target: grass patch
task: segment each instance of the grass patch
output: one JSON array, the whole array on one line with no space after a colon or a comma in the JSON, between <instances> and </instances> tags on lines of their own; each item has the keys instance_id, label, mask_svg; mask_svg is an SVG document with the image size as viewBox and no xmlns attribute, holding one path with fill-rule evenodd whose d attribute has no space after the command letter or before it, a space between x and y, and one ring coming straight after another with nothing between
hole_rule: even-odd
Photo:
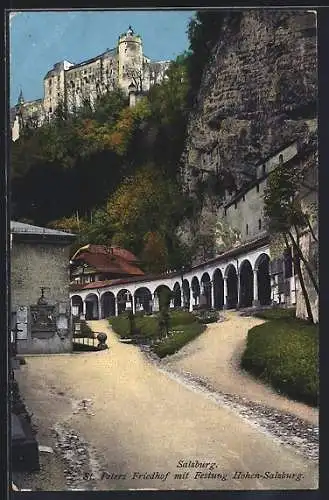
<instances>
[{"instance_id":1,"label":"grass patch","mask_svg":"<svg viewBox=\"0 0 329 500\"><path fill-rule=\"evenodd\" d=\"M177 310L179 311L174 311L170 312L170 327L175 327L178 325L184 325L193 323L197 321L196 317L191 313L186 311L181 311Z\"/></svg>"},{"instance_id":2,"label":"grass patch","mask_svg":"<svg viewBox=\"0 0 329 500\"><path fill-rule=\"evenodd\" d=\"M274 309L269 309L257 312L254 313L254 316L264 319L270 320L285 319L296 319L296 309L294 308L272 308Z\"/></svg>"},{"instance_id":3,"label":"grass patch","mask_svg":"<svg viewBox=\"0 0 329 500\"><path fill-rule=\"evenodd\" d=\"M154 316L142 315L139 314L134 316L134 322L137 333L132 334L130 330L130 322L127 313L123 313L118 316L109 318L109 322L113 330L122 338L130 338L137 343L144 342L149 344L154 352L161 358L176 352L188 342L194 339L206 329L206 326L200 323L194 314L184 311L172 311L169 315L169 322L168 326L169 334L168 338L160 338L159 315Z\"/></svg>"},{"instance_id":4,"label":"grass patch","mask_svg":"<svg viewBox=\"0 0 329 500\"><path fill-rule=\"evenodd\" d=\"M157 338L159 326L157 317L139 314L134 316L135 326L138 331L139 329L139 335L147 339L150 338ZM128 338L132 337L130 330L130 322L127 313L123 313L118 316L109 318L109 322L112 328L120 337L124 338Z\"/></svg>"},{"instance_id":5,"label":"grass patch","mask_svg":"<svg viewBox=\"0 0 329 500\"><path fill-rule=\"evenodd\" d=\"M313 406L317 406L319 402L318 350L319 338L318 326L292 317L286 310L280 310L279 319L276 315L277 311L270 311L264 311L267 319L271 317L269 321L248 331L247 345L241 360L241 366L252 374L270 384L278 391L294 399L304 402ZM285 311L285 315L280 314Z\"/></svg>"},{"instance_id":6,"label":"grass patch","mask_svg":"<svg viewBox=\"0 0 329 500\"><path fill-rule=\"evenodd\" d=\"M175 332L167 338L164 339L157 343L152 346L152 350L161 358L173 354L183 347L186 344L201 334L206 328L206 326L195 321L195 322L188 324L174 326L178 333Z\"/></svg>"}]
</instances>

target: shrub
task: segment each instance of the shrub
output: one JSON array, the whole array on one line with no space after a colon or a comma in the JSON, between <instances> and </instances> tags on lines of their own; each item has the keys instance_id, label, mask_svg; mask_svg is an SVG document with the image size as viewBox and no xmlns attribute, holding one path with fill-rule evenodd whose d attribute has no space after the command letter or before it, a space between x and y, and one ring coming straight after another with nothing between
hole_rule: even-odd
<instances>
[{"instance_id":1,"label":"shrub","mask_svg":"<svg viewBox=\"0 0 329 500\"><path fill-rule=\"evenodd\" d=\"M198 311L198 313L194 315L199 322L204 324L216 322L218 321L220 316L218 311Z\"/></svg>"},{"instance_id":2,"label":"shrub","mask_svg":"<svg viewBox=\"0 0 329 500\"><path fill-rule=\"evenodd\" d=\"M319 334L317 325L288 317L269 321L253 328L248 332L247 345L241 361L241 366L248 371L263 380L270 383L277 390L295 399L305 402L314 406L318 404L319 394L318 351Z\"/></svg>"},{"instance_id":3,"label":"shrub","mask_svg":"<svg viewBox=\"0 0 329 500\"><path fill-rule=\"evenodd\" d=\"M109 322L112 328L120 337L125 338L129 338L130 336L130 322L127 314L126 313L122 313L117 316L112 316L114 317L109 318Z\"/></svg>"},{"instance_id":4,"label":"shrub","mask_svg":"<svg viewBox=\"0 0 329 500\"><path fill-rule=\"evenodd\" d=\"M78 338L83 338L81 337L90 338L95 338L95 334L94 333L88 325L86 321L84 320L75 320L73 324L74 331L73 336L73 337ZM75 332L75 327L76 323L80 323L80 331Z\"/></svg>"},{"instance_id":5,"label":"shrub","mask_svg":"<svg viewBox=\"0 0 329 500\"><path fill-rule=\"evenodd\" d=\"M153 345L151 350L161 358L173 354L183 347L186 344L195 338L203 332L206 328L205 326L195 321L196 322L188 324L180 325L176 325L175 328L177 331L181 330L182 332L173 333L172 335Z\"/></svg>"},{"instance_id":6,"label":"shrub","mask_svg":"<svg viewBox=\"0 0 329 500\"><path fill-rule=\"evenodd\" d=\"M134 323L135 329L140 332L138 334L146 338L153 338L158 336L158 321L156 317L154 317L143 315L134 315ZM118 316L109 318L109 322L112 328L120 337L125 338L130 338L132 335L131 328L131 324L127 313L123 313Z\"/></svg>"},{"instance_id":7,"label":"shrub","mask_svg":"<svg viewBox=\"0 0 329 500\"><path fill-rule=\"evenodd\" d=\"M185 311L172 311L170 314L170 325L171 327L175 327L177 325L184 325L196 322L196 318L195 317L192 313Z\"/></svg>"},{"instance_id":8,"label":"shrub","mask_svg":"<svg viewBox=\"0 0 329 500\"><path fill-rule=\"evenodd\" d=\"M266 310L260 311L254 313L254 316L258 317L262 319L274 320L277 319L285 319L296 318L296 309L294 308L281 308L277 307L279 308L274 308Z\"/></svg>"}]
</instances>

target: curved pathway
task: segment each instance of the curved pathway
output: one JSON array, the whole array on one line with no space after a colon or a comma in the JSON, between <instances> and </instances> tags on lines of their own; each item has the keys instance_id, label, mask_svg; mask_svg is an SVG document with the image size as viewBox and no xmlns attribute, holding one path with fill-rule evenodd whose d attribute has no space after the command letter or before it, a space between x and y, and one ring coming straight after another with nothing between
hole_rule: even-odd
<instances>
[{"instance_id":1,"label":"curved pathway","mask_svg":"<svg viewBox=\"0 0 329 500\"><path fill-rule=\"evenodd\" d=\"M107 333L110 347L108 351L61 355L26 356L27 364L22 366L17 377L21 392L38 425L44 443L54 447L58 459L64 455L71 475L71 487L101 490L122 489L202 489L206 490L291 489L312 489L318 487L317 463L295 453L293 449L283 446L270 435L251 425L230 409L222 406L172 379L147 360L138 347L121 343L104 320L90 323L94 331ZM45 478L40 489L50 487Z\"/></svg>"},{"instance_id":2,"label":"curved pathway","mask_svg":"<svg viewBox=\"0 0 329 500\"><path fill-rule=\"evenodd\" d=\"M314 425L318 425L318 410L307 405L287 398L277 393L269 386L262 383L240 368L240 360L245 347L248 332L252 327L264 323L264 320L253 317L241 316L235 311L226 311L224 315L225 321L209 324L206 331L196 339L185 346L176 354L163 359L161 364L180 373L191 374L206 381L216 390L240 396L256 403L262 403L269 407L290 413Z\"/></svg>"}]
</instances>

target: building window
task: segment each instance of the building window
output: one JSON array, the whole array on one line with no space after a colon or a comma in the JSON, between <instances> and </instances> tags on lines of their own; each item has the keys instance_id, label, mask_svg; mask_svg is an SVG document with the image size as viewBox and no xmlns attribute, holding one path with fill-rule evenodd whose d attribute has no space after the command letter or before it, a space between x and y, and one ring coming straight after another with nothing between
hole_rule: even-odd
<instances>
[{"instance_id":1,"label":"building window","mask_svg":"<svg viewBox=\"0 0 329 500\"><path fill-rule=\"evenodd\" d=\"M257 182L256 189L257 193L259 193L259 185Z\"/></svg>"},{"instance_id":2,"label":"building window","mask_svg":"<svg viewBox=\"0 0 329 500\"><path fill-rule=\"evenodd\" d=\"M248 235L248 224L246 224L246 235Z\"/></svg>"},{"instance_id":3,"label":"building window","mask_svg":"<svg viewBox=\"0 0 329 500\"><path fill-rule=\"evenodd\" d=\"M234 203L234 208L237 209L237 202Z\"/></svg>"},{"instance_id":4,"label":"building window","mask_svg":"<svg viewBox=\"0 0 329 500\"><path fill-rule=\"evenodd\" d=\"M49 107L49 111L51 114L52 110L52 107Z\"/></svg>"},{"instance_id":5,"label":"building window","mask_svg":"<svg viewBox=\"0 0 329 500\"><path fill-rule=\"evenodd\" d=\"M279 156L279 164L283 164L283 156L281 153Z\"/></svg>"},{"instance_id":6,"label":"building window","mask_svg":"<svg viewBox=\"0 0 329 500\"><path fill-rule=\"evenodd\" d=\"M242 200L245 201L245 195L243 195Z\"/></svg>"},{"instance_id":7,"label":"building window","mask_svg":"<svg viewBox=\"0 0 329 500\"><path fill-rule=\"evenodd\" d=\"M225 217L227 214L227 209L225 207L224 212Z\"/></svg>"},{"instance_id":8,"label":"building window","mask_svg":"<svg viewBox=\"0 0 329 500\"><path fill-rule=\"evenodd\" d=\"M258 227L260 231L262 227L262 223L260 218L258 221Z\"/></svg>"},{"instance_id":9,"label":"building window","mask_svg":"<svg viewBox=\"0 0 329 500\"><path fill-rule=\"evenodd\" d=\"M263 165L262 168L262 170L263 176L266 172L266 165Z\"/></svg>"}]
</instances>

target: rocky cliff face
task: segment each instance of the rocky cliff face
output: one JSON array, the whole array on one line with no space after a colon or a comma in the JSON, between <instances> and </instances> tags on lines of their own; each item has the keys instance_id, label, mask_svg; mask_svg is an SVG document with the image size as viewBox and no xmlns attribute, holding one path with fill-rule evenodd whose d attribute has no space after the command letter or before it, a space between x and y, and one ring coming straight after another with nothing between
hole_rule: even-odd
<instances>
[{"instance_id":1,"label":"rocky cliff face","mask_svg":"<svg viewBox=\"0 0 329 500\"><path fill-rule=\"evenodd\" d=\"M231 23L229 16L224 24L212 53L212 57L205 68L195 108L190 116L186 145L182 158L182 173L185 187L193 197L201 189L204 195L202 212L193 220L186 223L182 229L185 241L192 240L199 232L201 221L208 217L210 212L218 214L218 205L225 188L238 189L255 176L256 165L297 139L302 142L309 133L309 124L316 118L317 87L316 14L306 11L278 10L249 10L241 12L237 22ZM214 183L217 191L213 191Z\"/></svg>"},{"instance_id":2,"label":"rocky cliff face","mask_svg":"<svg viewBox=\"0 0 329 500\"><path fill-rule=\"evenodd\" d=\"M229 183L235 183L238 187L255 173L256 164L298 138L302 141L307 129L308 120L316 117L317 81L316 38L316 14L303 11L270 10L250 10L241 12L239 24L230 25L228 20L223 26L218 42L214 48L212 58L205 69L196 106L191 116L188 127L188 138L182 160L185 183L192 191L202 174L198 169L232 174Z\"/></svg>"}]
</instances>

